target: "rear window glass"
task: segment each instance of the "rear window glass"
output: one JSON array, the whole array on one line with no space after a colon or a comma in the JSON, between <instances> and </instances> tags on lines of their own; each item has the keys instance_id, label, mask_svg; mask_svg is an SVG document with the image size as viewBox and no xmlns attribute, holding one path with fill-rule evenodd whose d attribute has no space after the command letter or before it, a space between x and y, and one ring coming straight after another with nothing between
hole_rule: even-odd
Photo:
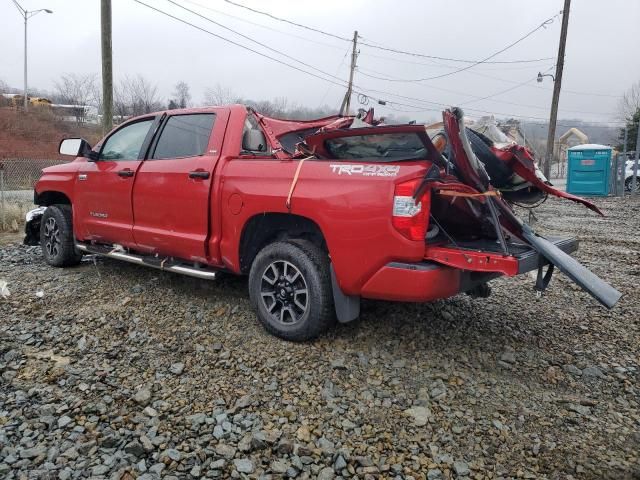
<instances>
[{"instance_id":1,"label":"rear window glass","mask_svg":"<svg viewBox=\"0 0 640 480\"><path fill-rule=\"evenodd\" d=\"M332 157L336 159L357 159L378 160L382 162L389 161L423 159L427 157L427 151L424 144L416 133L389 133L387 134L377 134L343 137L325 140L325 147Z\"/></svg>"},{"instance_id":2,"label":"rear window glass","mask_svg":"<svg viewBox=\"0 0 640 480\"><path fill-rule=\"evenodd\" d=\"M178 115L170 117L162 131L153 155L153 159L164 159L197 156L204 154L207 147L215 117L215 114L194 114L190 115Z\"/></svg>"}]
</instances>

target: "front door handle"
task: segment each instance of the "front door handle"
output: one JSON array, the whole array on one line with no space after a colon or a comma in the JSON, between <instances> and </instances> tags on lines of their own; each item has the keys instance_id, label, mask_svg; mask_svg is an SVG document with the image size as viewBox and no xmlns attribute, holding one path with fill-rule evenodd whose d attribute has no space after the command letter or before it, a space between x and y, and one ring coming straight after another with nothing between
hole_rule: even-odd
<instances>
[{"instance_id":1,"label":"front door handle","mask_svg":"<svg viewBox=\"0 0 640 480\"><path fill-rule=\"evenodd\" d=\"M210 173L206 171L198 170L194 171L189 172L189 177L192 178L207 179L210 177Z\"/></svg>"},{"instance_id":2,"label":"front door handle","mask_svg":"<svg viewBox=\"0 0 640 480\"><path fill-rule=\"evenodd\" d=\"M121 177L133 177L135 173L134 171L129 169L124 169L126 170L121 170L116 173Z\"/></svg>"}]
</instances>

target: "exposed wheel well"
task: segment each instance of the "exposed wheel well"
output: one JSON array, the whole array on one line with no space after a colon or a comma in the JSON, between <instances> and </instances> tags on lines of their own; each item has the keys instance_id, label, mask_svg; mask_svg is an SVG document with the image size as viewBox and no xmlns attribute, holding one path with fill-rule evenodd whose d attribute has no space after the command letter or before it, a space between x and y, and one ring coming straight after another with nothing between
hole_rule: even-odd
<instances>
[{"instance_id":1,"label":"exposed wheel well","mask_svg":"<svg viewBox=\"0 0 640 480\"><path fill-rule=\"evenodd\" d=\"M34 202L36 205L47 206L57 204L66 204L70 205L71 201L64 193L55 191L46 191L39 194L34 194Z\"/></svg>"},{"instance_id":2,"label":"exposed wheel well","mask_svg":"<svg viewBox=\"0 0 640 480\"><path fill-rule=\"evenodd\" d=\"M308 218L292 214L276 213L265 213L250 218L245 225L240 242L240 267L242 273L248 273L254 259L260 250L272 242L290 239L307 239L323 250L328 251L324 237L318 225Z\"/></svg>"}]
</instances>

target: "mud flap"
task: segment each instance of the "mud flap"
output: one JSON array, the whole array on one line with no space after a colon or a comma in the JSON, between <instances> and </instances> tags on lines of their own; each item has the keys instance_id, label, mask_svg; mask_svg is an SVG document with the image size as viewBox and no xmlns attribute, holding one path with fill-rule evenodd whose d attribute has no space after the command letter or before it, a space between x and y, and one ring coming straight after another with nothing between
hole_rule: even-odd
<instances>
[{"instance_id":1,"label":"mud flap","mask_svg":"<svg viewBox=\"0 0 640 480\"><path fill-rule=\"evenodd\" d=\"M543 237L537 235L526 225L522 225L522 232L523 236L538 253L546 258L549 262L557 267L573 281L602 304L610 309L614 306L621 297L621 293L578 262L572 257L563 251Z\"/></svg>"},{"instance_id":2,"label":"mud flap","mask_svg":"<svg viewBox=\"0 0 640 480\"><path fill-rule=\"evenodd\" d=\"M351 296L345 295L339 287L336 275L332 264L330 264L331 281L335 308L337 318L340 323L348 323L358 318L360 314L360 296Z\"/></svg>"}]
</instances>

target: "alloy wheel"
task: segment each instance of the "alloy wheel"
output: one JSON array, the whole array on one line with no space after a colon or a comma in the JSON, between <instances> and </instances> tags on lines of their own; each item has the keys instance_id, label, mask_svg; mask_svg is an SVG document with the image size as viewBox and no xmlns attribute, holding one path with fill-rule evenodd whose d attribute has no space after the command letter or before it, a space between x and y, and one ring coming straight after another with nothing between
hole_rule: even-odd
<instances>
[{"instance_id":1,"label":"alloy wheel","mask_svg":"<svg viewBox=\"0 0 640 480\"><path fill-rule=\"evenodd\" d=\"M49 256L52 257L56 257L60 251L61 245L59 236L60 234L60 230L56 221L53 217L47 219L44 227L45 247Z\"/></svg>"},{"instance_id":2,"label":"alloy wheel","mask_svg":"<svg viewBox=\"0 0 640 480\"><path fill-rule=\"evenodd\" d=\"M300 321L307 311L309 304L309 298L306 280L298 268L291 263L283 260L277 260L268 265L261 276L261 300L267 312L276 322L286 325L293 325Z\"/></svg>"}]
</instances>

